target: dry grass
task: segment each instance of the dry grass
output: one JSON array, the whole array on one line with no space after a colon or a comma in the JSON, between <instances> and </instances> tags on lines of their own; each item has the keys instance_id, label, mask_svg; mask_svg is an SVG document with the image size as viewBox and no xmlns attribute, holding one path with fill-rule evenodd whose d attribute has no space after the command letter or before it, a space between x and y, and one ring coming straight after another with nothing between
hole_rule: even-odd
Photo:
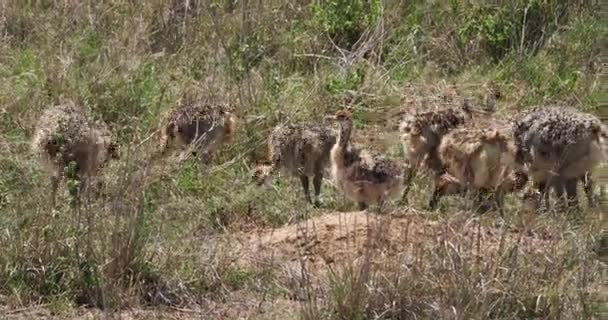
<instances>
[{"instance_id":1,"label":"dry grass","mask_svg":"<svg viewBox=\"0 0 608 320\"><path fill-rule=\"evenodd\" d=\"M514 196L508 196L505 219L462 211L462 198L444 198L435 212L422 211L431 191L428 177L415 179L408 207L388 206L389 215L361 214L328 183L324 183L321 209L305 204L298 182L280 178L270 190L260 191L250 179L251 166L266 155L266 138L275 124L301 121L316 122L346 105L352 105L358 142L394 157L401 155L396 116L408 101L424 104L446 90L480 105L489 85L501 93L496 105L498 114L507 115L533 104L560 101L594 112L601 101L598 39L605 35L606 25L592 5L520 3L502 7L433 3L356 6L350 11L324 3L295 3L243 1L148 1L86 1L6 1L0 4L0 226L0 319L67 318L236 319L600 319L605 311L606 211L583 209L570 215L538 215L521 212ZM121 157L102 170L99 194L85 195L85 202L62 201L54 208L49 205L47 178L27 148L33 126L44 107L70 100L87 107L93 118L104 120L119 140ZM218 150L213 168L203 172L194 159L153 159L159 121L183 96L217 96L235 106L235 116L242 120L232 142ZM73 200L76 183L69 180L60 197ZM298 225L285 225L294 216L309 217ZM605 188L605 169L596 170Z\"/></svg>"}]
</instances>

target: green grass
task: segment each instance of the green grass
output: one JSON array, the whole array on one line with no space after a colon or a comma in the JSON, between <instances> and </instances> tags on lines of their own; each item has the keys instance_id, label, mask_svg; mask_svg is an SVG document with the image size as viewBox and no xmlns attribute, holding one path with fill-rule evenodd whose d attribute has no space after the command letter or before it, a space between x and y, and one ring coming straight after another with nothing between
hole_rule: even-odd
<instances>
[{"instance_id":1,"label":"green grass","mask_svg":"<svg viewBox=\"0 0 608 320\"><path fill-rule=\"evenodd\" d=\"M279 262L242 265L239 257L237 236L254 235L259 228L282 227L295 216L316 217L328 212L353 210L357 207L324 182L321 209L314 209L305 202L298 179L282 178L267 189L254 186L250 178L255 161L266 157L266 138L273 126L281 122L321 122L324 116L350 104L355 112L357 141L376 140L368 147L400 158L402 152L394 129L397 119L393 117L407 98L427 99L451 85L480 105L486 92L483 86L492 81L501 93L496 106L507 114L538 103L565 102L591 112L600 112L606 96L600 81L601 42L608 25L592 5L555 4L538 1L515 1L498 9L484 2L468 5L458 2L315 1L311 4L243 1L152 1L138 4L122 1L8 1L0 14L0 220L0 310L26 308L41 304L53 314L70 316L81 305L92 305L107 310L168 304L197 309L210 301L221 305L239 294L251 294L269 305L307 288L315 293L289 314L308 319L490 319L590 319L597 314L597 287L605 269L590 248L604 228L604 220L586 208L578 217L538 217L531 227L512 196L506 223L512 227L546 233L558 238L540 253L510 240L481 265L470 253L476 251L469 240L453 231L451 240L434 239L414 254L382 256L380 262L356 261L335 270L314 270L298 289L288 286ZM27 144L37 119L44 107L70 100L83 104L95 118L107 122L120 143L122 159L105 168L101 178L106 184L101 196L81 205L72 203L67 188L62 189L64 200L58 208L49 208L49 179L29 152ZM219 150L210 173L203 173L194 159L174 164L171 159L152 160L157 136L138 146L155 132L163 114L185 97L217 96L235 105L240 127L234 142ZM427 179L417 179L409 205L428 221L467 220L474 215L460 212L462 199L444 199L435 213L422 210L431 192ZM459 222L448 221L456 229L465 227ZM391 207L398 214L405 214L405 208ZM483 221L492 226L494 215Z\"/></svg>"}]
</instances>

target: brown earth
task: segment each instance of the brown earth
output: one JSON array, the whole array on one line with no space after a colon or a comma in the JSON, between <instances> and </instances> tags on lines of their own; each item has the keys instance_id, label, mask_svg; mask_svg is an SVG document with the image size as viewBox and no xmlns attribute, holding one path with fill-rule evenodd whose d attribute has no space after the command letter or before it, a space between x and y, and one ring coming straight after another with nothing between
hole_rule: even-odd
<instances>
[{"instance_id":1,"label":"brown earth","mask_svg":"<svg viewBox=\"0 0 608 320\"><path fill-rule=\"evenodd\" d=\"M363 257L369 248L380 260L394 255L405 256L409 259L414 259L421 248L444 242L456 242L469 244L472 250L463 250L463 254L473 254L487 256L495 253L503 237L506 244L517 242L522 250L545 247L553 238L550 233L541 230L520 232L515 229L503 229L494 223L496 217L481 217L481 225L475 215L457 214L453 218L433 219L420 214L409 213L401 215L381 215L370 213L368 217L364 212L339 212L327 214L294 224L275 229L267 228L239 235L242 245L243 261L255 261L271 259L271 263L281 265L297 263L304 263L318 271L330 265L337 265Z\"/></svg>"}]
</instances>

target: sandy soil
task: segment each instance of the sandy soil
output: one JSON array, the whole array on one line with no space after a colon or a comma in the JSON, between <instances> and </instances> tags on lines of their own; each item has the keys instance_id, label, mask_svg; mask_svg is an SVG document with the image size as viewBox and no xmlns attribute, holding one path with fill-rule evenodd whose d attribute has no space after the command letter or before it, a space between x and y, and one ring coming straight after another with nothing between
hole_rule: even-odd
<instances>
[{"instance_id":1,"label":"sandy soil","mask_svg":"<svg viewBox=\"0 0 608 320\"><path fill-rule=\"evenodd\" d=\"M522 232L512 229L503 229L499 226L489 222L496 219L486 219L480 225L473 215L454 215L458 218L448 218L434 220L419 214L390 215L366 214L362 212L334 212L280 228L274 229L263 229L239 235L241 242L244 261L272 260L277 265L285 264L304 263L316 270L326 270L328 266L337 265L362 257L369 249L373 249L374 255L382 259L398 254L414 259L419 248L444 241L470 244L472 249L467 253L485 256L494 255L503 237L506 243L518 242L521 250L533 250L545 247L552 239L551 235L539 230Z\"/></svg>"}]
</instances>

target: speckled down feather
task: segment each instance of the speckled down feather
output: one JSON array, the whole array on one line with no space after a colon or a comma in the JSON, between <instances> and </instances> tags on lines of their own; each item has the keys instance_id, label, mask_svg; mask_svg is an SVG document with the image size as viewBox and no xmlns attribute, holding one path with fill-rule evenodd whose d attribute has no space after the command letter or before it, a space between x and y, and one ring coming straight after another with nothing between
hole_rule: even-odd
<instances>
[{"instance_id":1,"label":"speckled down feather","mask_svg":"<svg viewBox=\"0 0 608 320\"><path fill-rule=\"evenodd\" d=\"M516 171L515 158L517 150L509 127L502 123L482 122L484 123L473 123L452 130L444 136L439 147L439 156L443 167L442 174L435 177L435 190L429 203L430 208L435 208L441 196L451 194L463 193L469 190L479 192L492 192L500 213L504 214L503 197L504 193L522 189L529 179L523 171Z\"/></svg>"},{"instance_id":2,"label":"speckled down feather","mask_svg":"<svg viewBox=\"0 0 608 320\"><path fill-rule=\"evenodd\" d=\"M516 148L510 130L504 127L497 126L484 128L467 126L452 130L445 136L439 148L439 155L446 171L464 183L469 173L477 188L497 188L511 172L515 161ZM467 169L472 172L466 173Z\"/></svg>"},{"instance_id":3,"label":"speckled down feather","mask_svg":"<svg viewBox=\"0 0 608 320\"><path fill-rule=\"evenodd\" d=\"M182 147L190 144L196 142L195 150L200 151L201 161L210 162L213 153L221 144L230 140L234 134L236 127L235 117L229 111L226 105L218 103L213 103L203 99L194 102L179 106L170 112L161 128L161 134L160 143L161 151L165 152L169 147L170 142L174 140Z\"/></svg>"},{"instance_id":4,"label":"speckled down feather","mask_svg":"<svg viewBox=\"0 0 608 320\"><path fill-rule=\"evenodd\" d=\"M515 118L513 125L516 142L519 149L519 155L518 160L524 162L532 162L532 157L531 153L533 149L544 158L555 162L558 170L590 154L590 144L607 134L606 129L598 118L593 115L583 112L571 107L551 105L553 106L537 106L523 112Z\"/></svg>"},{"instance_id":5,"label":"speckled down feather","mask_svg":"<svg viewBox=\"0 0 608 320\"><path fill-rule=\"evenodd\" d=\"M92 174L112 156L112 139L110 131L105 124L101 122L95 123L91 122L82 108L72 103L48 107L40 117L35 128L31 144L32 151L45 159L45 163L50 165L50 170L61 170L72 161L76 162L80 174Z\"/></svg>"},{"instance_id":6,"label":"speckled down feather","mask_svg":"<svg viewBox=\"0 0 608 320\"><path fill-rule=\"evenodd\" d=\"M224 116L227 110L225 106L209 104L203 101L197 101L199 102L190 103L172 111L169 117L169 121L174 123L181 139L186 143L192 142L192 140L216 127L224 127Z\"/></svg>"},{"instance_id":7,"label":"speckled down feather","mask_svg":"<svg viewBox=\"0 0 608 320\"><path fill-rule=\"evenodd\" d=\"M377 154L373 154L365 150L361 150L353 146L350 142L353 127L352 116L349 110L339 110L334 117L339 123L340 127L338 138L331 151L332 173L332 178L338 189L344 193L346 197L357 202L361 210L374 203L382 205L385 201L395 197L403 192L405 186L406 174L406 166L398 161L389 159Z\"/></svg>"},{"instance_id":8,"label":"speckled down feather","mask_svg":"<svg viewBox=\"0 0 608 320\"><path fill-rule=\"evenodd\" d=\"M446 135L440 147L440 154L445 155L452 155L457 158L468 159L481 149L486 144L490 143L497 146L502 150L515 152L515 147L510 136L510 131L505 128L500 129L495 127L468 127L456 128Z\"/></svg>"},{"instance_id":9,"label":"speckled down feather","mask_svg":"<svg viewBox=\"0 0 608 320\"><path fill-rule=\"evenodd\" d=\"M346 171L344 175L347 179L354 181L364 181L373 184L379 184L388 182L396 177L400 177L404 175L406 167L405 164L401 163L385 157L377 153L372 153L367 150L361 150L351 145L345 153L344 155L345 159L344 164Z\"/></svg>"},{"instance_id":10,"label":"speckled down feather","mask_svg":"<svg viewBox=\"0 0 608 320\"><path fill-rule=\"evenodd\" d=\"M406 115L400 124L401 139L404 150L408 157L410 162L414 167L419 167L421 163L426 167L436 172L441 171L441 164L437 154L437 150L443 136L451 130L467 123L472 117L472 111L466 102L459 106L443 107L425 111L421 111Z\"/></svg>"},{"instance_id":11,"label":"speckled down feather","mask_svg":"<svg viewBox=\"0 0 608 320\"><path fill-rule=\"evenodd\" d=\"M463 124L472 117L471 110L467 102L460 106L438 107L427 110L419 111L405 116L400 125L400 131L403 133L408 133L414 135L422 134L428 130L439 136L444 134L451 129Z\"/></svg>"},{"instance_id":12,"label":"speckled down feather","mask_svg":"<svg viewBox=\"0 0 608 320\"><path fill-rule=\"evenodd\" d=\"M312 176L329 166L329 157L330 151L336 140L336 134L331 128L317 125L307 124L301 124L297 125L279 125L274 128L268 140L269 158L273 165L295 175L303 174L307 176Z\"/></svg>"}]
</instances>

